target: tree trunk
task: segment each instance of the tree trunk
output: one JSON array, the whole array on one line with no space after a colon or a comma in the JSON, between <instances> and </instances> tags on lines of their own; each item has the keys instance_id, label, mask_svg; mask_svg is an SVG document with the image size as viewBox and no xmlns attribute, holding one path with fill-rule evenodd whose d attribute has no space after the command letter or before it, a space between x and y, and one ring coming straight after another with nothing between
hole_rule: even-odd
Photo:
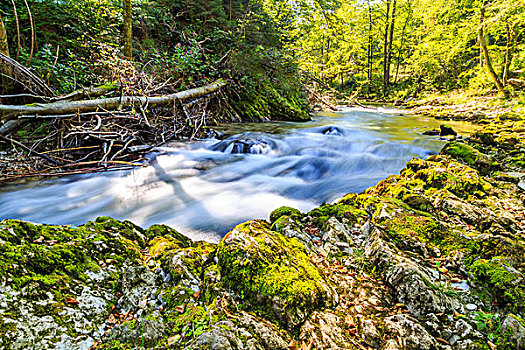
<instances>
[{"instance_id":1,"label":"tree trunk","mask_svg":"<svg viewBox=\"0 0 525 350\"><path fill-rule=\"evenodd\" d=\"M409 7L407 17L402 29L400 46L398 52L397 60L397 64L394 82L394 84L397 84L398 80L399 71L402 52L404 45L405 33L407 25L410 22L412 13L411 6L409 2Z\"/></svg>"},{"instance_id":2,"label":"tree trunk","mask_svg":"<svg viewBox=\"0 0 525 350\"><path fill-rule=\"evenodd\" d=\"M21 105L0 105L0 116L2 120L11 120L19 117L24 118L35 118L36 116L51 115L57 115L73 113L79 113L96 111L102 108L108 110L115 110L120 106L124 107L148 105L150 107L165 105L175 101L201 97L217 91L228 83L221 79L212 84L172 94L152 97L128 96L101 99L74 101L62 101L45 104Z\"/></svg>"},{"instance_id":3,"label":"tree trunk","mask_svg":"<svg viewBox=\"0 0 525 350\"><path fill-rule=\"evenodd\" d=\"M384 43L383 64L383 95L386 95L387 82L388 71L387 73L388 45L388 41L389 27L390 21L389 23L390 5L390 0L385 1L387 5L386 12L385 26L384 39Z\"/></svg>"},{"instance_id":4,"label":"tree trunk","mask_svg":"<svg viewBox=\"0 0 525 350\"><path fill-rule=\"evenodd\" d=\"M513 56L516 42L516 33L514 29L507 22L506 27L506 43L505 60L503 72L502 77L502 82L504 86L507 86L508 77L511 63L512 63Z\"/></svg>"},{"instance_id":5,"label":"tree trunk","mask_svg":"<svg viewBox=\"0 0 525 350\"><path fill-rule=\"evenodd\" d=\"M131 0L123 0L123 15L124 23L123 27L124 41L124 54L127 59L130 60L132 59L132 15L131 8L132 10Z\"/></svg>"},{"instance_id":6,"label":"tree trunk","mask_svg":"<svg viewBox=\"0 0 525 350\"><path fill-rule=\"evenodd\" d=\"M0 93L5 94L11 91L12 87L11 81L9 78L12 74L12 70L10 66L4 61L0 59L0 73L2 74L0 80L1 85L0 88ZM6 29L0 15L0 53L8 57L9 57L9 53L7 35Z\"/></svg>"},{"instance_id":7,"label":"tree trunk","mask_svg":"<svg viewBox=\"0 0 525 350\"><path fill-rule=\"evenodd\" d=\"M392 54L393 38L394 34L395 20L396 4L396 0L393 0L392 9L391 20L390 29L389 46L388 50L387 69L387 73L385 81L386 81L385 91L387 91L390 83L390 69Z\"/></svg>"},{"instance_id":8,"label":"tree trunk","mask_svg":"<svg viewBox=\"0 0 525 350\"><path fill-rule=\"evenodd\" d=\"M504 87L501 82L492 65L487 45L486 39L484 33L484 25L486 4L486 0L483 0L481 9L480 20L480 26L478 35L479 37L480 46L483 56L485 63L486 68L489 72L490 75L496 86L499 93L506 95L505 90L504 92Z\"/></svg>"},{"instance_id":9,"label":"tree trunk","mask_svg":"<svg viewBox=\"0 0 525 350\"><path fill-rule=\"evenodd\" d=\"M368 50L367 55L368 77L368 81L371 82L372 78L372 69L373 61L372 63L373 46L373 42L372 31L373 27L372 18L372 11L371 7L370 0L368 0L368 10L369 18L368 39Z\"/></svg>"},{"instance_id":10,"label":"tree trunk","mask_svg":"<svg viewBox=\"0 0 525 350\"><path fill-rule=\"evenodd\" d=\"M6 29L2 20L1 15L0 17L0 53L1 53L9 57L8 42L7 38L7 34Z\"/></svg>"}]
</instances>

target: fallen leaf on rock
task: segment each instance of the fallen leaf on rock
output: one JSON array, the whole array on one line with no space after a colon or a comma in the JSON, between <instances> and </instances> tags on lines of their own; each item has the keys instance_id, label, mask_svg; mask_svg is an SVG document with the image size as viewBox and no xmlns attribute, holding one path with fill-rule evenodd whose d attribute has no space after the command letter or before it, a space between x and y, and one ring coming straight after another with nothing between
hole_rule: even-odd
<instances>
[{"instance_id":1,"label":"fallen leaf on rock","mask_svg":"<svg viewBox=\"0 0 525 350\"><path fill-rule=\"evenodd\" d=\"M297 350L298 344L298 343L295 339L291 341L288 345L288 349L293 350Z\"/></svg>"},{"instance_id":2,"label":"fallen leaf on rock","mask_svg":"<svg viewBox=\"0 0 525 350\"><path fill-rule=\"evenodd\" d=\"M450 271L448 269L444 267L440 267L439 269L438 267L438 271L442 273L442 274L446 274Z\"/></svg>"},{"instance_id":3,"label":"fallen leaf on rock","mask_svg":"<svg viewBox=\"0 0 525 350\"><path fill-rule=\"evenodd\" d=\"M437 337L434 338L437 340L437 341L442 343L446 345L450 345L450 343L444 339Z\"/></svg>"},{"instance_id":4,"label":"fallen leaf on rock","mask_svg":"<svg viewBox=\"0 0 525 350\"><path fill-rule=\"evenodd\" d=\"M180 314L184 313L185 309L185 306L184 305L180 305L175 308L177 312L182 313Z\"/></svg>"},{"instance_id":5,"label":"fallen leaf on rock","mask_svg":"<svg viewBox=\"0 0 525 350\"><path fill-rule=\"evenodd\" d=\"M107 322L110 325L114 325L118 322L114 315L112 314L111 314L108 319Z\"/></svg>"},{"instance_id":6,"label":"fallen leaf on rock","mask_svg":"<svg viewBox=\"0 0 525 350\"><path fill-rule=\"evenodd\" d=\"M71 298L67 298L66 297L65 302L73 305L77 305L79 304L78 300Z\"/></svg>"},{"instance_id":7,"label":"fallen leaf on rock","mask_svg":"<svg viewBox=\"0 0 525 350\"><path fill-rule=\"evenodd\" d=\"M179 340L181 336L179 335L174 335L176 336L169 337L167 340L167 342L168 346Z\"/></svg>"},{"instance_id":8,"label":"fallen leaf on rock","mask_svg":"<svg viewBox=\"0 0 525 350\"><path fill-rule=\"evenodd\" d=\"M356 328L356 326L352 315L348 314L347 314L345 318L345 323L351 328Z\"/></svg>"}]
</instances>

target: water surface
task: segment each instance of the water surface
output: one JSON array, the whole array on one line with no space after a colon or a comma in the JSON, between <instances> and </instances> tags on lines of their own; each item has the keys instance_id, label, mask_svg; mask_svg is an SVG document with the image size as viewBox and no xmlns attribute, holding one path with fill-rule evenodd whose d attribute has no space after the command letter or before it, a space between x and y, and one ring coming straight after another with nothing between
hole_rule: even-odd
<instances>
[{"instance_id":1,"label":"water surface","mask_svg":"<svg viewBox=\"0 0 525 350\"><path fill-rule=\"evenodd\" d=\"M229 125L217 129L226 135L223 140L211 139L188 143L175 143L158 149L148 157L148 167L114 173L81 175L5 187L0 190L0 218L21 219L39 223L58 224L81 224L102 215L130 220L143 227L158 223L168 224L194 239L203 239L215 242L235 225L248 219L267 218L273 209L287 204L306 212L324 202L332 202L349 192L360 192L392 174L397 174L411 158L428 156L437 153L444 144L439 138L421 135L424 130L438 127L441 122L428 118L401 115L401 111L385 109L374 110L349 108L337 113L324 113L316 115L314 121L307 123L276 123ZM464 135L473 129L466 123L446 122Z\"/></svg>"}]
</instances>

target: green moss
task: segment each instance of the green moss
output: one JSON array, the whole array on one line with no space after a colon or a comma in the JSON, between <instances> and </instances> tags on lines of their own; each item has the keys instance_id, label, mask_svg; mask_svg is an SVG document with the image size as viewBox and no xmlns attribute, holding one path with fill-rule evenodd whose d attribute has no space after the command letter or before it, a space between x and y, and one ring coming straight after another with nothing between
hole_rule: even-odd
<instances>
[{"instance_id":1,"label":"green moss","mask_svg":"<svg viewBox=\"0 0 525 350\"><path fill-rule=\"evenodd\" d=\"M298 308L305 310L310 310L322 305L326 301L322 299L323 292L323 280L317 268L313 266L301 243L295 239L289 239L279 233L269 230L268 223L261 221L252 221L239 225L224 238L219 245L217 256L223 282L229 287L233 289L242 297L252 301L252 307L268 318L286 324L283 315L275 314L271 307L272 300L277 298L282 302L284 310L292 310Z\"/></svg>"},{"instance_id":2,"label":"green moss","mask_svg":"<svg viewBox=\"0 0 525 350\"><path fill-rule=\"evenodd\" d=\"M469 269L477 282L487 286L493 299L504 307L512 312L524 313L525 308L525 286L521 284L517 284L517 276L509 271L510 265L503 259L495 258L491 260L479 259L473 262Z\"/></svg>"},{"instance_id":3,"label":"green moss","mask_svg":"<svg viewBox=\"0 0 525 350\"><path fill-rule=\"evenodd\" d=\"M497 163L491 161L489 157L483 154L473 147L464 143L455 141L449 143L442 149L441 154L448 155L452 156L454 158L464 162L470 166L475 168L483 174L488 174L492 172L501 168Z\"/></svg>"},{"instance_id":4,"label":"green moss","mask_svg":"<svg viewBox=\"0 0 525 350\"><path fill-rule=\"evenodd\" d=\"M362 218L368 217L365 211L357 208L354 205L344 204L350 202L350 198L346 197L337 204L325 204L321 206L310 211L307 215L314 219L314 224L321 229L326 229L326 223L331 217L335 217L341 221L345 221L349 224L353 224L358 222Z\"/></svg>"},{"instance_id":5,"label":"green moss","mask_svg":"<svg viewBox=\"0 0 525 350\"><path fill-rule=\"evenodd\" d=\"M393 217L385 222L387 234L397 243L402 245L410 238L415 239L422 243L436 242L442 239L442 232L441 227L437 221L431 218L416 215L412 215L408 212L404 212Z\"/></svg>"},{"instance_id":6,"label":"green moss","mask_svg":"<svg viewBox=\"0 0 525 350\"><path fill-rule=\"evenodd\" d=\"M270 222L273 224L278 219L282 216L293 216L297 218L298 218L302 217L302 213L298 210L294 208L285 206L283 206L273 211L270 215Z\"/></svg>"},{"instance_id":7,"label":"green moss","mask_svg":"<svg viewBox=\"0 0 525 350\"><path fill-rule=\"evenodd\" d=\"M173 243L175 243L181 248L187 247L191 244L191 240L170 227L165 225L153 225L145 231L145 235L148 241L149 241L157 237L170 236Z\"/></svg>"}]
</instances>

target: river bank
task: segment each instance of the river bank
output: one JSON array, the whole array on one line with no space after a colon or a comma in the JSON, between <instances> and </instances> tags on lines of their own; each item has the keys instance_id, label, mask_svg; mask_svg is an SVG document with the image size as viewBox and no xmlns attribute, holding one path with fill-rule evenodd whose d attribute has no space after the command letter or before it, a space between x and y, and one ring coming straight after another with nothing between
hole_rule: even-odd
<instances>
[{"instance_id":1,"label":"river bank","mask_svg":"<svg viewBox=\"0 0 525 350\"><path fill-rule=\"evenodd\" d=\"M192 241L167 226L153 226L146 230L133 224L103 217L82 226L50 226L7 220L0 223L0 345L6 349L130 349L134 348L227 349L521 349L525 347L524 299L525 239L525 196L522 187L524 119L507 120L498 115L468 139L452 141L437 155L410 161L399 175L392 175L360 194L348 194L336 203L323 205L304 214L293 208L282 208L271 213L269 221L257 220L238 225L217 244Z\"/></svg>"}]
</instances>

